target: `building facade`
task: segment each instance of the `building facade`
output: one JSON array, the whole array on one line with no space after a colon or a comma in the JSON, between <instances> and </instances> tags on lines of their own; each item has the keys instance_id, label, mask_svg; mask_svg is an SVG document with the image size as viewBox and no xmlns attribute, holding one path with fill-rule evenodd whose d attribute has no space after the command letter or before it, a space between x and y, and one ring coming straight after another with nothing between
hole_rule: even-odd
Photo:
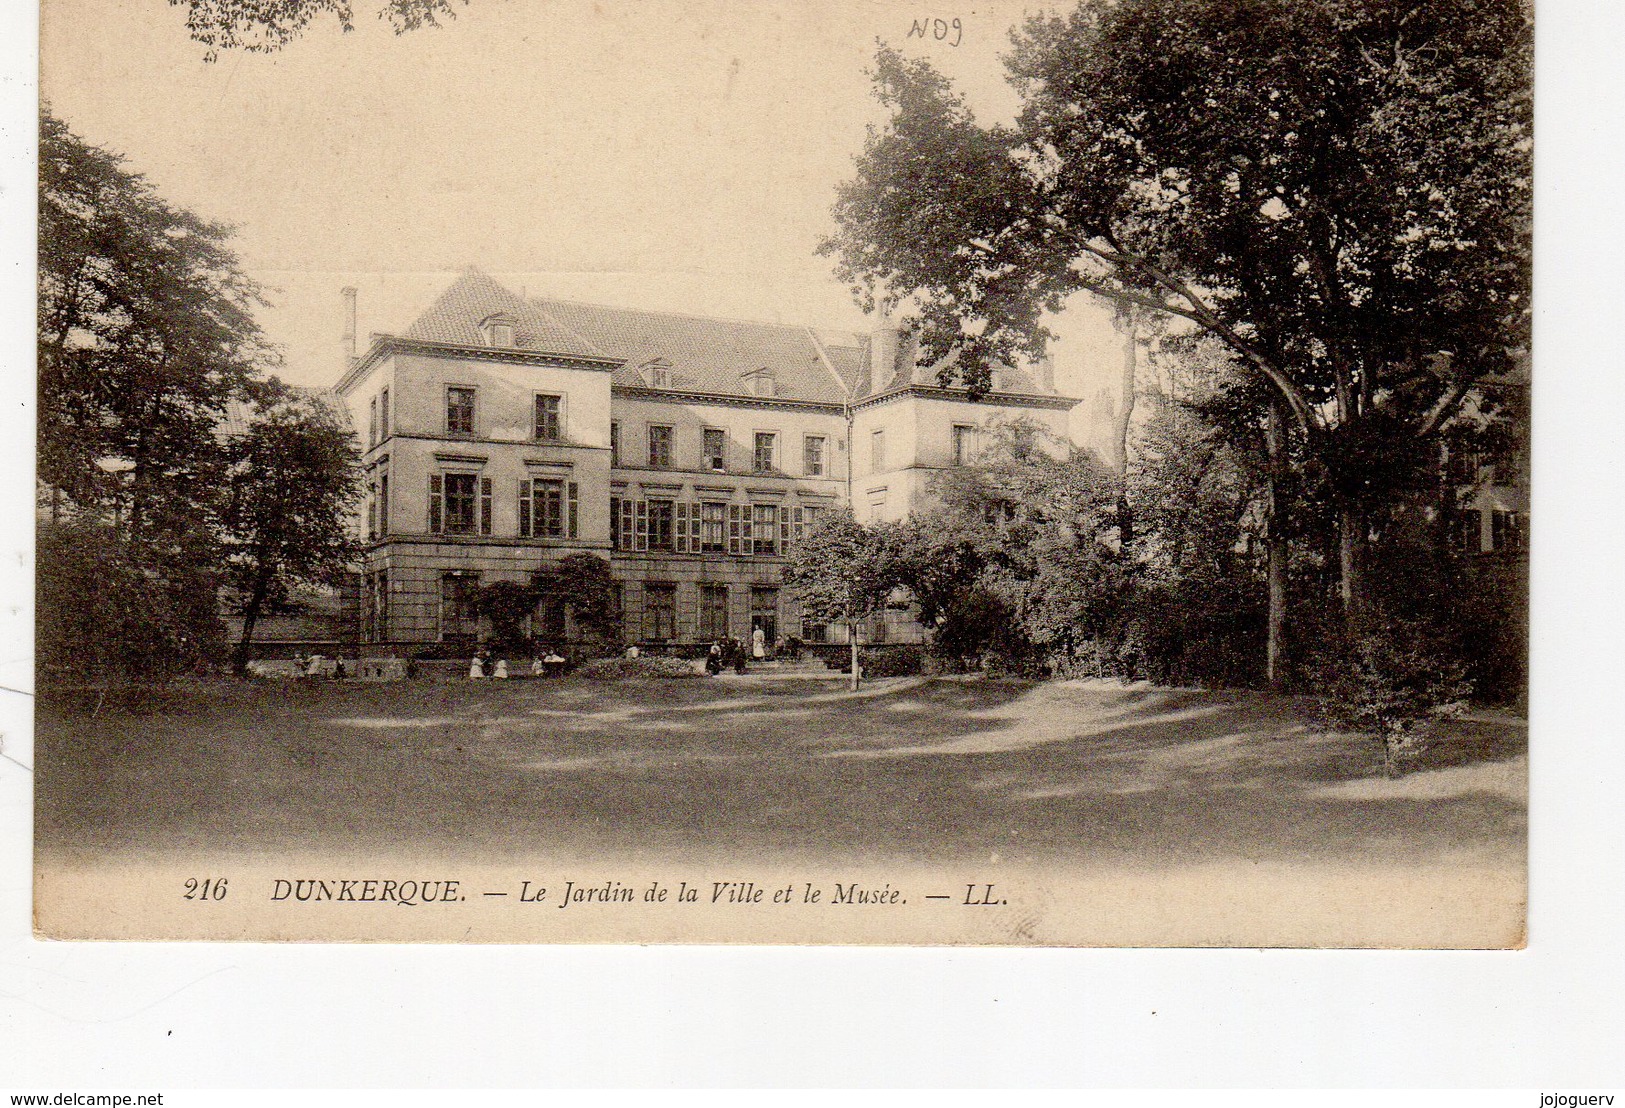
<instances>
[{"instance_id":1,"label":"building facade","mask_svg":"<svg viewBox=\"0 0 1625 1108\"><path fill-rule=\"evenodd\" d=\"M524 297L471 268L400 335L374 335L364 355L351 352L336 390L362 437L368 494L361 529L367 548L361 575L361 638L375 646L469 642L483 634L476 603L478 588L497 581L527 582L541 566L577 552L606 558L619 590L623 639L655 646L709 642L723 636L838 640L843 632L805 621L783 583L784 554L827 511L849 503L859 521L900 520L928 496L934 473L971 461L989 424L1023 416L1064 439L1071 399L1057 395L1047 369L1000 371L991 394L977 402L935 384L936 369L918 365L913 347L890 327L862 336L796 326L709 318ZM532 633L557 642L576 637L566 613L537 611ZM917 634L901 616L876 634Z\"/></svg>"}]
</instances>

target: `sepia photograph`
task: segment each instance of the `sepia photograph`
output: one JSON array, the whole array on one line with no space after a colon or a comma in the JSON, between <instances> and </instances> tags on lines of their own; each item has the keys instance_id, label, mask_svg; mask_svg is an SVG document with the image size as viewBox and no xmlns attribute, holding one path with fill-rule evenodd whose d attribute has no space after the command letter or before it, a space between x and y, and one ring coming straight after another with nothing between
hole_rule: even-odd
<instances>
[{"instance_id":1,"label":"sepia photograph","mask_svg":"<svg viewBox=\"0 0 1625 1108\"><path fill-rule=\"evenodd\" d=\"M35 600L34 932L46 939L1521 950L1527 942L1535 12L1530 0L1073 0L930 8L884 0L652 0L41 0Z\"/></svg>"}]
</instances>

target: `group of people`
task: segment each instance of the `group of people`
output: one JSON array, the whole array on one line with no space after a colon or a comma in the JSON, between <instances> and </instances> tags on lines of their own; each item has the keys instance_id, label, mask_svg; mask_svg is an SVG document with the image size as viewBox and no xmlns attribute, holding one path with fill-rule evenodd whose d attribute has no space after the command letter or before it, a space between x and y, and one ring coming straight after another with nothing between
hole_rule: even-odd
<instances>
[{"instance_id":1,"label":"group of people","mask_svg":"<svg viewBox=\"0 0 1625 1108\"><path fill-rule=\"evenodd\" d=\"M715 676L726 668L732 668L736 674L745 675L749 659L761 661L767 658L767 644L763 629L758 627L753 629L750 646L733 637L713 642L708 652L706 662L706 673Z\"/></svg>"},{"instance_id":2,"label":"group of people","mask_svg":"<svg viewBox=\"0 0 1625 1108\"><path fill-rule=\"evenodd\" d=\"M482 648L472 657L469 673L470 679L507 679L509 675L506 658L494 658L488 649ZM532 660L531 675L537 677L559 673L568 664L565 658L550 650L546 655L538 655Z\"/></svg>"}]
</instances>

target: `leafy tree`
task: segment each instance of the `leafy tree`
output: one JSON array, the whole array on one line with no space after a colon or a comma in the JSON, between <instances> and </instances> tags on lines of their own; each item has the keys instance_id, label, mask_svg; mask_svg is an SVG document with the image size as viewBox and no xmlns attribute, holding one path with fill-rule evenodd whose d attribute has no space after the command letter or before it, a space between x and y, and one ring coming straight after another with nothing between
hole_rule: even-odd
<instances>
[{"instance_id":1,"label":"leafy tree","mask_svg":"<svg viewBox=\"0 0 1625 1108\"><path fill-rule=\"evenodd\" d=\"M860 678L859 625L883 609L890 595L901 581L899 558L900 534L896 525L883 524L870 527L858 524L848 508L827 512L800 542L791 547L786 556L785 583L796 591L805 615L816 620L847 624L851 652L851 689L858 689Z\"/></svg>"},{"instance_id":2,"label":"leafy tree","mask_svg":"<svg viewBox=\"0 0 1625 1108\"><path fill-rule=\"evenodd\" d=\"M481 586L477 596L478 611L492 623L493 639L499 650L514 650L523 640L522 627L526 618L532 614L538 602L538 594L535 588L514 581L497 581Z\"/></svg>"},{"instance_id":3,"label":"leafy tree","mask_svg":"<svg viewBox=\"0 0 1625 1108\"><path fill-rule=\"evenodd\" d=\"M349 0L170 0L171 6L184 6L188 9L187 28L192 38L206 47L208 60L214 60L221 50L241 49L252 52L275 52L300 36L312 21L323 15L332 15L345 33L353 30L354 9ZM451 0L379 0L378 17L389 22L397 34L427 26L437 26L442 18L454 18L457 5Z\"/></svg>"},{"instance_id":4,"label":"leafy tree","mask_svg":"<svg viewBox=\"0 0 1625 1108\"><path fill-rule=\"evenodd\" d=\"M230 404L262 395L259 369L276 361L252 317L261 295L228 246L230 229L169 205L112 153L87 144L46 111L41 118L38 352L38 478L49 522L41 528L39 563L42 648L54 642L45 629L76 627L73 651L133 675L160 678L201 662L221 639L215 604L220 576L220 496L232 459L218 429ZM103 587L75 574L86 567L82 557L54 539L78 534L106 565ZM133 602L148 610L148 624L119 615Z\"/></svg>"},{"instance_id":5,"label":"leafy tree","mask_svg":"<svg viewBox=\"0 0 1625 1108\"><path fill-rule=\"evenodd\" d=\"M224 633L214 604L218 574L191 560L160 575L151 569L141 551L108 524L83 517L39 526L36 545L37 575L36 661L40 682L47 685L84 681L98 683L161 681L216 660Z\"/></svg>"},{"instance_id":6,"label":"leafy tree","mask_svg":"<svg viewBox=\"0 0 1625 1108\"><path fill-rule=\"evenodd\" d=\"M230 469L221 516L228 578L243 597L243 628L234 659L239 670L246 666L254 629L268 598L294 584L337 585L360 551L351 526L353 508L360 494L359 450L353 433L322 401L291 391L282 391L258 408L241 437L227 445Z\"/></svg>"},{"instance_id":7,"label":"leafy tree","mask_svg":"<svg viewBox=\"0 0 1625 1108\"><path fill-rule=\"evenodd\" d=\"M607 560L591 554L570 554L532 574L532 588L534 596L566 606L578 626L590 634L608 642L616 641L619 637L615 583Z\"/></svg>"},{"instance_id":8,"label":"leafy tree","mask_svg":"<svg viewBox=\"0 0 1625 1108\"><path fill-rule=\"evenodd\" d=\"M1133 569L1124 555L1117 528L1122 480L1091 454L1046 441L1042 429L1023 420L997 427L993 441L977 464L944 472L933 489L938 502L904 526L899 576L920 601L922 619L938 622L936 650L962 658L988 653L1019 669L1035 669L1048 654L1068 655L1084 644L1096 645L1115 639L1132 586Z\"/></svg>"},{"instance_id":9,"label":"leafy tree","mask_svg":"<svg viewBox=\"0 0 1625 1108\"><path fill-rule=\"evenodd\" d=\"M1016 34L1007 65L1024 107L1014 125L982 126L933 67L883 48L875 69L877 93L892 115L870 138L834 209L839 231L822 246L868 306L908 304L928 359L960 354L944 371L980 393L992 364L1041 352L1050 336L1041 319L1083 290L1195 326L1229 347L1279 410L1335 511L1342 605L1358 615L1361 563L1372 511L1393 500L1431 458L1437 434L1480 380L1515 369L1529 341L1532 14L1525 0L1426 0L1398 7L1384 0L1083 0L1070 15L1033 17Z\"/></svg>"},{"instance_id":10,"label":"leafy tree","mask_svg":"<svg viewBox=\"0 0 1625 1108\"><path fill-rule=\"evenodd\" d=\"M39 475L57 519L78 512L115 518L133 541L182 543L206 530L228 461L226 445L215 432L232 401L256 397L258 371L276 360L251 313L263 300L227 245L231 229L169 205L140 176L124 169L118 155L90 146L48 113L42 117L38 327Z\"/></svg>"}]
</instances>

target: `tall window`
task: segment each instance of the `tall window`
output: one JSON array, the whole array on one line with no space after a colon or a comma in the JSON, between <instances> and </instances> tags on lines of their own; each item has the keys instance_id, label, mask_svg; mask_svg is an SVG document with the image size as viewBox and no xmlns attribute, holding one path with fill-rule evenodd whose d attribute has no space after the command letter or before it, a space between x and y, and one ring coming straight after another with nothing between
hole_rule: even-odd
<instances>
[{"instance_id":1,"label":"tall window","mask_svg":"<svg viewBox=\"0 0 1625 1108\"><path fill-rule=\"evenodd\" d=\"M390 498L389 477L387 469L380 475L379 486L378 513L378 531L381 536L387 536L389 532Z\"/></svg>"},{"instance_id":2,"label":"tall window","mask_svg":"<svg viewBox=\"0 0 1625 1108\"><path fill-rule=\"evenodd\" d=\"M529 479L521 482L520 513L520 533L522 537L557 538L572 535L574 530L567 516L566 484L563 480ZM569 497L569 507L574 508L573 497Z\"/></svg>"},{"instance_id":3,"label":"tall window","mask_svg":"<svg viewBox=\"0 0 1625 1108\"><path fill-rule=\"evenodd\" d=\"M672 464L672 426L650 425L648 429L648 450L649 466L656 468L670 468Z\"/></svg>"},{"instance_id":4,"label":"tall window","mask_svg":"<svg viewBox=\"0 0 1625 1108\"><path fill-rule=\"evenodd\" d=\"M368 448L376 445L378 441L378 401L376 397L369 402Z\"/></svg>"},{"instance_id":5,"label":"tall window","mask_svg":"<svg viewBox=\"0 0 1625 1108\"><path fill-rule=\"evenodd\" d=\"M699 635L702 640L719 640L728 636L729 629L728 610L728 587L721 584L702 584L699 589Z\"/></svg>"},{"instance_id":6,"label":"tall window","mask_svg":"<svg viewBox=\"0 0 1625 1108\"><path fill-rule=\"evenodd\" d=\"M644 637L649 640L666 641L676 637L676 588L674 584L662 583L645 583L644 588Z\"/></svg>"},{"instance_id":7,"label":"tall window","mask_svg":"<svg viewBox=\"0 0 1625 1108\"><path fill-rule=\"evenodd\" d=\"M477 496L477 478L475 474L457 473L445 475L445 530L451 533L472 533L476 528Z\"/></svg>"},{"instance_id":8,"label":"tall window","mask_svg":"<svg viewBox=\"0 0 1625 1108\"><path fill-rule=\"evenodd\" d=\"M778 551L778 506L770 504L756 504L751 506L752 537L756 554L775 555Z\"/></svg>"},{"instance_id":9,"label":"tall window","mask_svg":"<svg viewBox=\"0 0 1625 1108\"><path fill-rule=\"evenodd\" d=\"M379 427L380 441L387 440L390 435L390 389L386 387L381 391L379 407Z\"/></svg>"},{"instance_id":10,"label":"tall window","mask_svg":"<svg viewBox=\"0 0 1625 1108\"><path fill-rule=\"evenodd\" d=\"M975 427L968 425L954 425L953 430L953 465L958 466L969 465L974 455L975 445Z\"/></svg>"},{"instance_id":11,"label":"tall window","mask_svg":"<svg viewBox=\"0 0 1625 1108\"><path fill-rule=\"evenodd\" d=\"M703 430L703 450L706 468L716 471L722 471L726 468L725 451L725 432L719 429L708 429Z\"/></svg>"},{"instance_id":12,"label":"tall window","mask_svg":"<svg viewBox=\"0 0 1625 1108\"><path fill-rule=\"evenodd\" d=\"M475 427L475 413L476 391L473 387L457 386L449 386L446 391L446 429L448 434L457 435L473 435Z\"/></svg>"},{"instance_id":13,"label":"tall window","mask_svg":"<svg viewBox=\"0 0 1625 1108\"><path fill-rule=\"evenodd\" d=\"M1523 513L1512 511L1494 510L1491 517L1492 533L1492 549L1498 551L1522 551L1525 547L1525 534Z\"/></svg>"},{"instance_id":14,"label":"tall window","mask_svg":"<svg viewBox=\"0 0 1625 1108\"><path fill-rule=\"evenodd\" d=\"M777 642L778 589L767 587L752 587L750 595L750 604L752 632L761 628L766 645L770 646Z\"/></svg>"},{"instance_id":15,"label":"tall window","mask_svg":"<svg viewBox=\"0 0 1625 1108\"><path fill-rule=\"evenodd\" d=\"M700 505L701 515L701 552L725 552L727 548L727 504L720 502L705 502Z\"/></svg>"},{"instance_id":16,"label":"tall window","mask_svg":"<svg viewBox=\"0 0 1625 1108\"><path fill-rule=\"evenodd\" d=\"M562 398L556 395L539 394L535 395L535 438L539 440L558 440L562 438L561 406Z\"/></svg>"},{"instance_id":17,"label":"tall window","mask_svg":"<svg viewBox=\"0 0 1625 1108\"><path fill-rule=\"evenodd\" d=\"M1454 518L1454 533L1458 551L1467 554L1477 554L1482 552L1481 513L1476 510L1465 510Z\"/></svg>"},{"instance_id":18,"label":"tall window","mask_svg":"<svg viewBox=\"0 0 1625 1108\"><path fill-rule=\"evenodd\" d=\"M441 577L441 639L472 638L478 633L479 616L477 603L479 580L477 573L449 573Z\"/></svg>"},{"instance_id":19,"label":"tall window","mask_svg":"<svg viewBox=\"0 0 1625 1108\"><path fill-rule=\"evenodd\" d=\"M612 466L619 466L621 462L621 447L620 443L621 435L621 426L619 421L612 421L610 425L610 440L611 462Z\"/></svg>"},{"instance_id":20,"label":"tall window","mask_svg":"<svg viewBox=\"0 0 1625 1108\"><path fill-rule=\"evenodd\" d=\"M885 434L884 430L875 430L871 436L871 471L880 472L884 470L886 465Z\"/></svg>"},{"instance_id":21,"label":"tall window","mask_svg":"<svg viewBox=\"0 0 1625 1108\"><path fill-rule=\"evenodd\" d=\"M648 549L653 550L674 550L674 502L669 500L649 500L648 505Z\"/></svg>"},{"instance_id":22,"label":"tall window","mask_svg":"<svg viewBox=\"0 0 1625 1108\"><path fill-rule=\"evenodd\" d=\"M774 454L776 439L776 434L771 432L756 432L755 437L753 467L756 472L771 472L774 468Z\"/></svg>"},{"instance_id":23,"label":"tall window","mask_svg":"<svg viewBox=\"0 0 1625 1108\"><path fill-rule=\"evenodd\" d=\"M492 482L490 478L483 478L471 473L430 474L429 483L429 530L434 533L456 534L491 533Z\"/></svg>"},{"instance_id":24,"label":"tall window","mask_svg":"<svg viewBox=\"0 0 1625 1108\"><path fill-rule=\"evenodd\" d=\"M823 476L825 472L825 437L809 435L804 438L804 475L809 476Z\"/></svg>"}]
</instances>

